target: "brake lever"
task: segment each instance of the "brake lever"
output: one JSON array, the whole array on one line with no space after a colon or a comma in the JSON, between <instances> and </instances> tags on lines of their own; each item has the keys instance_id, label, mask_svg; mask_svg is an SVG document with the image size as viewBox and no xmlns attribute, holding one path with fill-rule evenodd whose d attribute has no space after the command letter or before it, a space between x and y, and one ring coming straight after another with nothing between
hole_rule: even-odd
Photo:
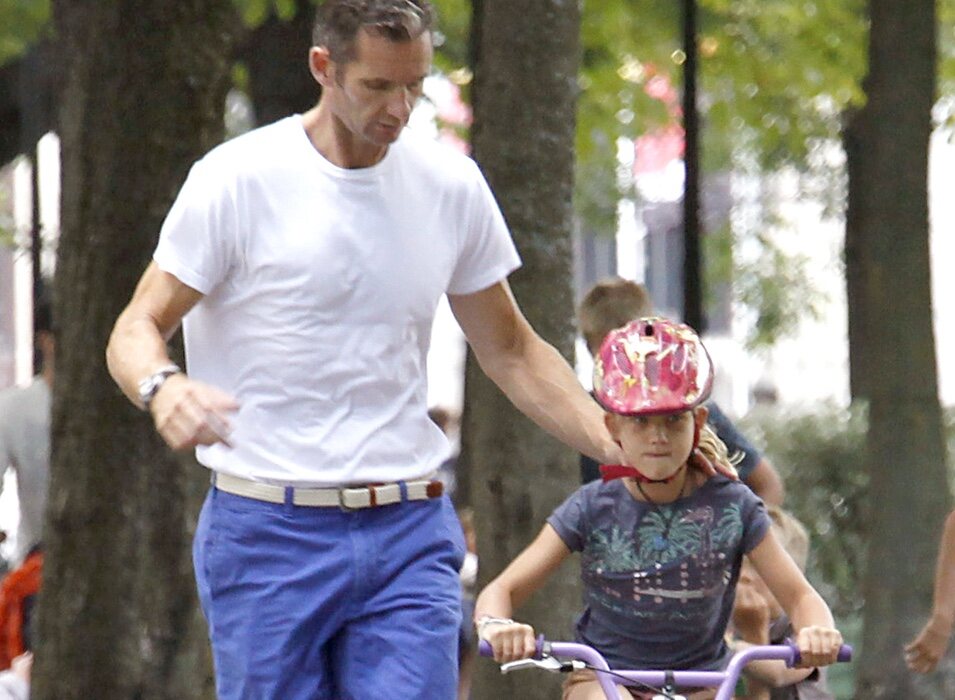
<instances>
[{"instance_id":1,"label":"brake lever","mask_svg":"<svg viewBox=\"0 0 955 700\"><path fill-rule=\"evenodd\" d=\"M539 660L531 658L523 659L502 664L500 668L502 674L529 668L536 668L554 672L559 672L564 669L564 664L556 658L549 656Z\"/></svg>"}]
</instances>

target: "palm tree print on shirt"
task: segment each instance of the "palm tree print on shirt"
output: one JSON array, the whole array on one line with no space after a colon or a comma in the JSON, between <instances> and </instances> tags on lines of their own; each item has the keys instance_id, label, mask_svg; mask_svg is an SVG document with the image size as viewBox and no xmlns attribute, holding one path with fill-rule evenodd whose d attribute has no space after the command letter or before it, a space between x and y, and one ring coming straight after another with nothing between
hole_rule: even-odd
<instances>
[{"instance_id":1,"label":"palm tree print on shirt","mask_svg":"<svg viewBox=\"0 0 955 700\"><path fill-rule=\"evenodd\" d=\"M733 557L727 555L735 552L744 533L740 504L733 503L720 507L718 517L712 506L686 507L666 505L649 509L632 532L627 532L618 525L592 531L588 539L584 567L593 592L600 598L610 596L618 601L625 597L637 601L645 598L661 604L665 599L693 600L718 594L730 580Z\"/></svg>"}]
</instances>

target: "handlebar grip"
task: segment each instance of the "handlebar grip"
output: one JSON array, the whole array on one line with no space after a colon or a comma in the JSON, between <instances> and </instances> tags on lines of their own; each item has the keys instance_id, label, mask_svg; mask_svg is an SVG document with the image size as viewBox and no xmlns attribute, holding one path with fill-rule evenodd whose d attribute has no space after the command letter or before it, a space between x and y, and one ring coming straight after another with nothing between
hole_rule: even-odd
<instances>
[{"instance_id":1,"label":"handlebar grip","mask_svg":"<svg viewBox=\"0 0 955 700\"><path fill-rule=\"evenodd\" d=\"M481 639L478 645L478 654L483 657L493 657L493 648L488 641ZM536 639L535 652L532 658L540 660L543 653L545 642L544 634L540 634Z\"/></svg>"},{"instance_id":2,"label":"handlebar grip","mask_svg":"<svg viewBox=\"0 0 955 700\"><path fill-rule=\"evenodd\" d=\"M848 644L843 644L840 648L837 654L837 662L848 662L852 660L853 652L853 647ZM793 658L792 665L798 665L801 660L801 655L794 641L788 639L787 643L793 649Z\"/></svg>"}]
</instances>

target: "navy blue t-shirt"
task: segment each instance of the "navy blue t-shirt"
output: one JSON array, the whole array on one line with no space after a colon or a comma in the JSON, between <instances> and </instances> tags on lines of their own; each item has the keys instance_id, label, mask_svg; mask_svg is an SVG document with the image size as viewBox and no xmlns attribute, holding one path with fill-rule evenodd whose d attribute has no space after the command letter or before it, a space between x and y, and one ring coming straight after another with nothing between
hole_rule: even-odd
<instances>
[{"instance_id":1,"label":"navy blue t-shirt","mask_svg":"<svg viewBox=\"0 0 955 700\"><path fill-rule=\"evenodd\" d=\"M761 542L770 524L762 502L743 484L715 475L687 496L667 505L653 505L634 499L621 480L594 482L579 488L547 520L571 551L580 552L585 606L576 624L577 641L597 648L614 669L719 669L729 655L723 638L732 608L742 557Z\"/></svg>"}]
</instances>

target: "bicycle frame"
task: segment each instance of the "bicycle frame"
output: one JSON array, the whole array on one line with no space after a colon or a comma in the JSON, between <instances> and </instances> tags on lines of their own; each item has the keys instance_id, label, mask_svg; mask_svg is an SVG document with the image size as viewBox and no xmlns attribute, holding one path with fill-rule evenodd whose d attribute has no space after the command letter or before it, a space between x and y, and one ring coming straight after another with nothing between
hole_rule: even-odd
<instances>
[{"instance_id":1,"label":"bicycle frame","mask_svg":"<svg viewBox=\"0 0 955 700\"><path fill-rule=\"evenodd\" d=\"M615 684L625 680L657 688L677 686L682 687L717 687L718 691L715 700L731 700L737 683L744 667L750 662L760 660L783 660L789 667L799 663L799 649L793 644L753 646L734 654L725 671L661 671L613 670L612 674L605 672L610 670L605 659L596 649L586 645L567 642L549 642L540 637L538 641L538 652L533 659L563 658L583 661L595 672L600 686L608 700L622 700ZM842 645L837 661L846 662L851 660L852 648L848 645ZM494 656L489 644L482 640L479 646L479 653L483 656ZM549 670L557 670L534 664Z\"/></svg>"}]
</instances>

